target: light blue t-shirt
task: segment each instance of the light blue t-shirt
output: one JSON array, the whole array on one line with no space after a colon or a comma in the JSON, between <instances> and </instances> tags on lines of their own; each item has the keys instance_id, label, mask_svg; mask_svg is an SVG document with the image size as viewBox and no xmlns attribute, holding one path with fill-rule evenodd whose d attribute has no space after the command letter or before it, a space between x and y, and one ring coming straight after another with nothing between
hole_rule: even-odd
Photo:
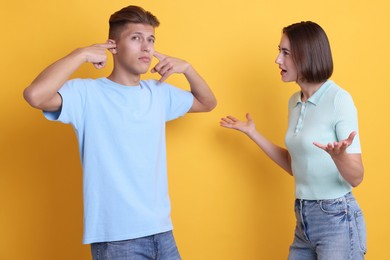
<instances>
[{"instance_id":1,"label":"light blue t-shirt","mask_svg":"<svg viewBox=\"0 0 390 260\"><path fill-rule=\"evenodd\" d=\"M358 132L358 126L357 111L351 96L332 81L328 80L305 102L301 102L301 92L297 92L290 98L288 106L289 110L288 128L285 138L285 143L292 159L292 169L295 180L295 192L296 198L312 200L325 199L333 199L343 196L352 190L351 185L342 177L333 161L328 153L321 149L313 145L313 141L325 144L346 139L352 131ZM361 153L359 135L356 135L353 142L347 149L347 153Z\"/></svg>"},{"instance_id":2,"label":"light blue t-shirt","mask_svg":"<svg viewBox=\"0 0 390 260\"><path fill-rule=\"evenodd\" d=\"M63 100L62 109L58 112L43 112L48 119L71 124L76 132L83 169L84 215L84 234L83 243L87 244L97 242L123 240L146 236L171 230L172 226L170 215L170 202L168 194L165 131L165 122L184 115L193 105L193 95L188 91L182 90L165 83L158 84L155 80L141 81L139 86L130 87L121 85L104 78L94 80L90 79L76 79L68 81L59 91Z\"/></svg>"}]
</instances>

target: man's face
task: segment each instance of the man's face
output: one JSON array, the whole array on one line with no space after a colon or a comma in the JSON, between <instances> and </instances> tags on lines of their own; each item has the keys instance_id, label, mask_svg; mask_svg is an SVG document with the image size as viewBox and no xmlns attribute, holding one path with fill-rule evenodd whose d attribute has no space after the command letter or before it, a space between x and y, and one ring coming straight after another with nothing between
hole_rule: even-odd
<instances>
[{"instance_id":1,"label":"man's face","mask_svg":"<svg viewBox=\"0 0 390 260\"><path fill-rule=\"evenodd\" d=\"M154 27L150 25L143 24L139 24L129 23L125 28L120 35L119 39L116 39L116 52L114 56L115 64L116 69L118 69L124 72L129 73L137 75L143 74L147 72L151 64L152 59L154 52L154 44L155 40L154 31Z\"/></svg>"}]
</instances>

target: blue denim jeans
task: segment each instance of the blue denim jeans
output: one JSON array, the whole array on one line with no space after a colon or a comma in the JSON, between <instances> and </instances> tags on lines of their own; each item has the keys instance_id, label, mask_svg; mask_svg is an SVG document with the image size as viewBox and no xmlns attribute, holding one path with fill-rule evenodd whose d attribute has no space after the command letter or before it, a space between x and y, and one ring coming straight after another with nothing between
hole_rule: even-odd
<instances>
[{"instance_id":1,"label":"blue denim jeans","mask_svg":"<svg viewBox=\"0 0 390 260\"><path fill-rule=\"evenodd\" d=\"M296 225L294 241L290 248L288 260L359 260L363 259L366 252L366 228L364 218L361 210L353 194L349 193L343 197L329 200L303 200L297 199L295 202L295 212L297 221Z\"/></svg>"},{"instance_id":2,"label":"blue denim jeans","mask_svg":"<svg viewBox=\"0 0 390 260\"><path fill-rule=\"evenodd\" d=\"M180 260L181 258L176 245L172 231L162 233L149 236L129 240L108 242L95 243L91 244L92 256L93 260Z\"/></svg>"}]
</instances>

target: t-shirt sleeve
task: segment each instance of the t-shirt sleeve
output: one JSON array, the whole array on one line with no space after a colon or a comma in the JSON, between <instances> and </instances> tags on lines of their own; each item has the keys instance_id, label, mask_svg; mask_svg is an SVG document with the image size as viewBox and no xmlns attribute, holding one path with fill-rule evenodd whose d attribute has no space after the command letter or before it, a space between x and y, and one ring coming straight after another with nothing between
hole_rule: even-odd
<instances>
[{"instance_id":1,"label":"t-shirt sleeve","mask_svg":"<svg viewBox=\"0 0 390 260\"><path fill-rule=\"evenodd\" d=\"M68 124L71 124L77 128L77 126L83 116L83 112L86 88L85 87L85 80L78 79L74 79L66 82L61 88L58 92L61 96L62 100L62 105L59 111L50 112L46 111L43 111L44 115L48 120L57 121Z\"/></svg>"},{"instance_id":2,"label":"t-shirt sleeve","mask_svg":"<svg viewBox=\"0 0 390 260\"><path fill-rule=\"evenodd\" d=\"M177 88L168 84L165 85L167 86L160 86L165 88L166 89L165 94L166 92L166 116L165 120L168 121L172 120L184 115L185 114L189 111L192 106L194 97L193 96L191 92Z\"/></svg>"},{"instance_id":3,"label":"t-shirt sleeve","mask_svg":"<svg viewBox=\"0 0 390 260\"><path fill-rule=\"evenodd\" d=\"M339 141L348 138L351 132L356 131L357 133L351 145L347 149L347 153L361 153L361 148L358 127L358 117L357 110L354 104L353 100L351 96L348 92L344 91L340 91L337 95L335 101L335 111L336 119L335 124L336 136Z\"/></svg>"}]
</instances>

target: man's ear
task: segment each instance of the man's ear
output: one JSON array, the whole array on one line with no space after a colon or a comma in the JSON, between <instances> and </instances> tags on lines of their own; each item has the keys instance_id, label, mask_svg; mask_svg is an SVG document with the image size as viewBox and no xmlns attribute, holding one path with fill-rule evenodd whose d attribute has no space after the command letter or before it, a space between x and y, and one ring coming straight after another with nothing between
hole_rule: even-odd
<instances>
[{"instance_id":1,"label":"man's ear","mask_svg":"<svg viewBox=\"0 0 390 260\"><path fill-rule=\"evenodd\" d=\"M116 54L117 52L117 48L116 47L108 49L112 54ZM115 40L109 39L105 42L107 43L116 44Z\"/></svg>"}]
</instances>

